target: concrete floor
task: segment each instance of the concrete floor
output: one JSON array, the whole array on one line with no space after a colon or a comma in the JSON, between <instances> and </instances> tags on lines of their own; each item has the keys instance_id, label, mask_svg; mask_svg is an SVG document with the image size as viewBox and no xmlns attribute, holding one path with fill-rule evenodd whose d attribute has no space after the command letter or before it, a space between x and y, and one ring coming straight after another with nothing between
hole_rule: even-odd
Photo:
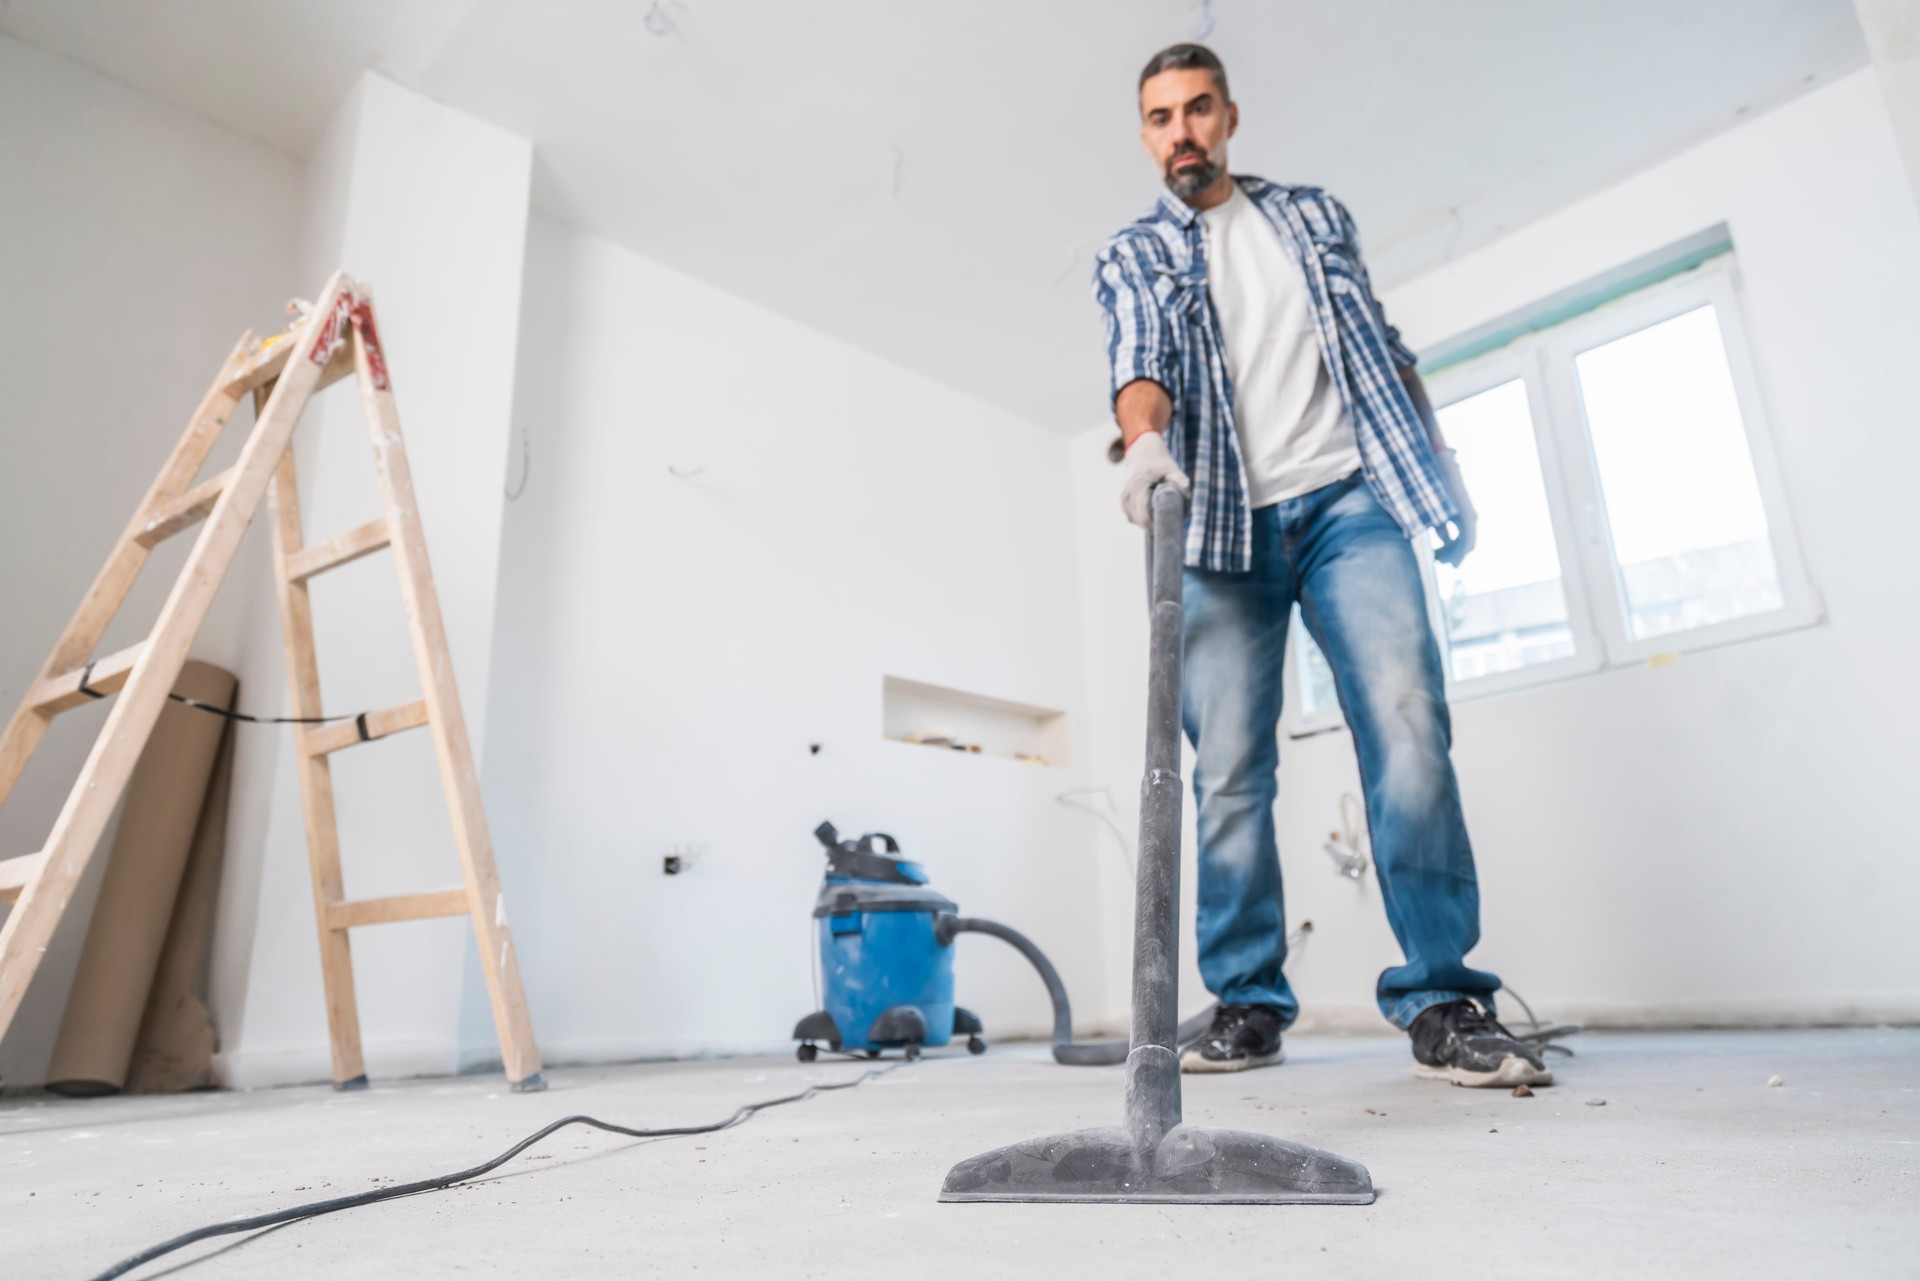
<instances>
[{"instance_id":1,"label":"concrete floor","mask_svg":"<svg viewBox=\"0 0 1920 1281\"><path fill-rule=\"evenodd\" d=\"M1287 1065L1234 1077L1186 1078L1187 1119L1282 1134L1365 1161L1381 1192L1373 1207L947 1206L933 1199L954 1160L1013 1139L1119 1119L1121 1070L1056 1068L1032 1045L929 1060L859 1087L765 1113L722 1135L637 1142L578 1128L563 1131L480 1183L190 1248L183 1277L694 1276L1279 1276L1465 1275L1487 1277L1920 1277L1920 1029L1584 1035L1575 1060L1555 1059L1562 1083L1527 1100L1414 1080L1400 1038L1291 1038ZM787 1058L557 1070L545 1095L508 1095L495 1077L408 1081L344 1096L322 1088L73 1102L32 1096L0 1100L0 1268L7 1278L79 1278L189 1226L470 1166L557 1116L583 1111L645 1127L719 1119L740 1103L859 1073L845 1060L802 1066Z\"/></svg>"}]
</instances>

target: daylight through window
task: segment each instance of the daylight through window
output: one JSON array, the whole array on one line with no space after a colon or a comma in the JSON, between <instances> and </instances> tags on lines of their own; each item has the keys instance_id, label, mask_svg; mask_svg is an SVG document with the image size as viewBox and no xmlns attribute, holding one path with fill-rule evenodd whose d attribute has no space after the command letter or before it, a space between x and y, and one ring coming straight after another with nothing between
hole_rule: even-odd
<instances>
[{"instance_id":1,"label":"daylight through window","mask_svg":"<svg viewBox=\"0 0 1920 1281\"><path fill-rule=\"evenodd\" d=\"M1453 698L1471 697L1809 625L1820 612L1798 553L1741 322L1731 253L1562 321L1451 366L1428 378L1442 433L1457 453L1480 518L1477 547L1458 570L1426 558L1431 612ZM1329 667L1296 616L1290 644L1289 724L1299 734L1340 724Z\"/></svg>"}]
</instances>

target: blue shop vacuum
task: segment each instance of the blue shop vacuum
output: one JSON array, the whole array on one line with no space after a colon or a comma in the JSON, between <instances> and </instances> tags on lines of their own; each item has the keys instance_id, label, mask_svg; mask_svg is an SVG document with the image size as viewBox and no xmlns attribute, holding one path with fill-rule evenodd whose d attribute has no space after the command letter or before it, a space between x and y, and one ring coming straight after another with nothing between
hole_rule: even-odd
<instances>
[{"instance_id":1,"label":"blue shop vacuum","mask_svg":"<svg viewBox=\"0 0 1920 1281\"><path fill-rule=\"evenodd\" d=\"M883 832L843 841L833 823L823 822L814 833L826 850L827 873L814 907L824 1008L799 1021L793 1032L800 1061L815 1061L821 1049L876 1058L893 1049L914 1060L927 1047L943 1047L962 1035L970 1052L978 1055L987 1049L978 1015L955 1003L953 942L962 933L988 934L1012 945L1033 965L1048 990L1053 1010L1053 1057L1060 1063L1074 1065L1118 1064L1127 1060L1127 1041L1072 1044L1070 1002L1058 971L1028 937L998 922L959 916L956 903L930 888L928 874L920 864L902 857L898 840ZM1180 1027L1183 1041L1200 1035L1211 1019L1211 1008Z\"/></svg>"}]
</instances>

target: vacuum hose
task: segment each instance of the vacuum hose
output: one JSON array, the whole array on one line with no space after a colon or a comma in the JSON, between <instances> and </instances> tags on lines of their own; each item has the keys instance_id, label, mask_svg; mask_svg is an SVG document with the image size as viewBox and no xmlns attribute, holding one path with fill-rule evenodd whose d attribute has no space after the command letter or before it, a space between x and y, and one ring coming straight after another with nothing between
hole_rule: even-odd
<instances>
[{"instance_id":1,"label":"vacuum hose","mask_svg":"<svg viewBox=\"0 0 1920 1281\"><path fill-rule=\"evenodd\" d=\"M936 920L935 937L942 946L949 945L958 934L969 932L991 935L1013 946L1034 966L1048 990L1054 1013L1052 1054L1059 1064L1084 1066L1111 1065L1126 1062L1130 1047L1126 1039L1076 1044L1072 1042L1072 1018L1069 998L1058 972L1043 952L1023 934L995 921L942 914ZM1198 1037L1210 1024L1214 1007L1209 1008L1178 1026L1178 1039L1181 1046Z\"/></svg>"}]
</instances>

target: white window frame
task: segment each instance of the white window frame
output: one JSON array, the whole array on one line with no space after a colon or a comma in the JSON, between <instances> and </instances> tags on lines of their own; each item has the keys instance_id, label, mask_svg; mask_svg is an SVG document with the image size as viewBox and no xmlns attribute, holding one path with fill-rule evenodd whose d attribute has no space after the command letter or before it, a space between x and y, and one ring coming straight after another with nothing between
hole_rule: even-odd
<instances>
[{"instance_id":1,"label":"white window frame","mask_svg":"<svg viewBox=\"0 0 1920 1281\"><path fill-rule=\"evenodd\" d=\"M1585 528L1576 545L1585 565L1609 666L1633 665L1659 655L1687 653L1812 626L1823 618L1822 605L1807 572L1775 450L1746 331L1735 262L1726 254L1674 279L1629 296L1541 335L1539 359L1554 386L1553 427L1580 464L1566 470L1567 500ZM1581 353L1708 305L1715 309L1768 532L1782 599L1781 608L1719 623L1638 639L1631 636L1623 584L1619 578L1584 403L1578 388L1573 360ZM1601 591L1610 591L1609 608L1599 608Z\"/></svg>"},{"instance_id":2,"label":"white window frame","mask_svg":"<svg viewBox=\"0 0 1920 1281\"><path fill-rule=\"evenodd\" d=\"M1429 389L1436 407L1450 405L1517 379L1525 384L1537 455L1555 540L1574 654L1561 659L1458 681L1452 675L1443 605L1428 539L1417 540L1416 550L1421 566L1434 634L1441 650L1449 700L1496 694L1599 671L1604 665L1604 654L1585 582L1586 567L1579 557L1569 554L1577 536L1571 510L1558 496L1565 492L1560 441L1546 428L1551 392L1544 366L1527 351L1507 348L1446 373Z\"/></svg>"},{"instance_id":3,"label":"white window frame","mask_svg":"<svg viewBox=\"0 0 1920 1281\"><path fill-rule=\"evenodd\" d=\"M1303 613L1296 604L1291 613L1284 657L1283 681L1282 730L1288 737L1300 738L1345 728L1344 716L1338 704L1309 713L1302 710L1305 705L1305 683L1301 669L1304 665L1299 648L1302 636L1308 635Z\"/></svg>"},{"instance_id":4,"label":"white window frame","mask_svg":"<svg viewBox=\"0 0 1920 1281\"><path fill-rule=\"evenodd\" d=\"M1416 540L1433 628L1441 647L1449 702L1469 701L1817 625L1824 621L1824 606L1807 570L1765 408L1758 372L1747 335L1737 261L1729 252L1670 278L1438 373L1427 383L1432 402L1440 408L1517 379L1525 384L1576 652L1571 657L1456 682L1446 650L1446 630L1429 541ZM1780 609L1641 639L1631 636L1627 602L1614 555L1595 457L1574 361L1578 354L1710 304L1716 311L1783 599ZM1290 634L1286 667L1286 734L1295 738L1345 727L1337 707L1304 716L1298 638ZM1462 459L1471 484L1471 459Z\"/></svg>"}]
</instances>

